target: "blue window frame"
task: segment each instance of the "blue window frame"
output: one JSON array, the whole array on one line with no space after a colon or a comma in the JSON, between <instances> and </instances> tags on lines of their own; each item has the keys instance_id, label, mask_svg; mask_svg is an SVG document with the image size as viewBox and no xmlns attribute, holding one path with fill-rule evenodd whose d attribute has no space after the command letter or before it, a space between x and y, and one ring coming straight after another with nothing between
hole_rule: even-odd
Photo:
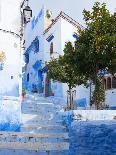
<instances>
[{"instance_id":1,"label":"blue window frame","mask_svg":"<svg viewBox=\"0 0 116 155\"><path fill-rule=\"evenodd\" d=\"M37 70L41 70L42 68L42 61L41 60L37 60L33 66L34 69Z\"/></svg>"},{"instance_id":2,"label":"blue window frame","mask_svg":"<svg viewBox=\"0 0 116 155\"><path fill-rule=\"evenodd\" d=\"M53 34L49 36L46 40L49 42L51 42L53 40L54 36Z\"/></svg>"},{"instance_id":3,"label":"blue window frame","mask_svg":"<svg viewBox=\"0 0 116 155\"><path fill-rule=\"evenodd\" d=\"M25 63L28 64L29 62L29 53L26 53L25 56Z\"/></svg>"},{"instance_id":4,"label":"blue window frame","mask_svg":"<svg viewBox=\"0 0 116 155\"><path fill-rule=\"evenodd\" d=\"M29 72L27 75L27 82L29 82Z\"/></svg>"},{"instance_id":5,"label":"blue window frame","mask_svg":"<svg viewBox=\"0 0 116 155\"><path fill-rule=\"evenodd\" d=\"M78 35L75 33L73 33L73 37L77 40L78 39Z\"/></svg>"}]
</instances>

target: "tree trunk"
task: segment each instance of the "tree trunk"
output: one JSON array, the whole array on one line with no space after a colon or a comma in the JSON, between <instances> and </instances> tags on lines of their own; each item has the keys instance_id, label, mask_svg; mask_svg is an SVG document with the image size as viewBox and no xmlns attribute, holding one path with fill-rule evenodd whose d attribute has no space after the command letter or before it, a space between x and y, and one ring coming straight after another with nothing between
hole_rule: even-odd
<instances>
[{"instance_id":1,"label":"tree trunk","mask_svg":"<svg viewBox=\"0 0 116 155\"><path fill-rule=\"evenodd\" d=\"M92 99L94 104L95 104L95 108L96 110L104 108L103 107L103 105L105 101L105 91L103 87L103 83L101 81L100 77L96 76L94 86L95 84L95 89L93 93Z\"/></svg>"},{"instance_id":2,"label":"tree trunk","mask_svg":"<svg viewBox=\"0 0 116 155\"><path fill-rule=\"evenodd\" d=\"M75 109L74 108L74 102L73 97L73 93L71 85L69 85L69 89L67 93L67 105L68 107L67 108L71 110Z\"/></svg>"}]
</instances>

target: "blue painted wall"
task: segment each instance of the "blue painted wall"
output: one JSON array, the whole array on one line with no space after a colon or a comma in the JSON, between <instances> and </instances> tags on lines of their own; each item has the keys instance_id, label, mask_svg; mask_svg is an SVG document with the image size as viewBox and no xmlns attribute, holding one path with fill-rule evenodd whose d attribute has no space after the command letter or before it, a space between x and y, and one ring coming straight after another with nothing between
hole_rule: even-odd
<instances>
[{"instance_id":1,"label":"blue painted wall","mask_svg":"<svg viewBox=\"0 0 116 155\"><path fill-rule=\"evenodd\" d=\"M88 121L86 122L82 121L80 122L75 122L70 128L70 151L69 155L116 155L116 121Z\"/></svg>"}]
</instances>

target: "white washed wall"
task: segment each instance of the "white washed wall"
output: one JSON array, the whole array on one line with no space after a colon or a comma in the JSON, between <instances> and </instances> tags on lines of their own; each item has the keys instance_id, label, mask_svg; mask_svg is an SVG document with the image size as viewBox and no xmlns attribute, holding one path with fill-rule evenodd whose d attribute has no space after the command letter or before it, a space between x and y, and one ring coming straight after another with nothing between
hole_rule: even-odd
<instances>
[{"instance_id":1,"label":"white washed wall","mask_svg":"<svg viewBox=\"0 0 116 155\"><path fill-rule=\"evenodd\" d=\"M116 115L116 110L74 110L73 112L74 118L75 120L79 120L81 118L78 116L82 116L81 119L82 120L86 121L87 120L91 120L89 121L94 120L113 120Z\"/></svg>"},{"instance_id":2,"label":"white washed wall","mask_svg":"<svg viewBox=\"0 0 116 155\"><path fill-rule=\"evenodd\" d=\"M2 71L0 71L0 83L1 81L0 90L0 94L5 95L15 96L19 96L19 90L21 83L22 79L21 81L21 61L20 44L20 38L18 38L10 34L5 33L1 32L0 33L0 51L6 52L5 53L6 57L6 61L4 63L4 67ZM11 76L13 76L13 79L11 79Z\"/></svg>"},{"instance_id":3,"label":"white washed wall","mask_svg":"<svg viewBox=\"0 0 116 155\"><path fill-rule=\"evenodd\" d=\"M21 104L19 98L20 95L22 91L22 81L21 77L22 71L22 65L20 43L20 38L15 36L11 34L0 31L0 51L6 52L5 53L6 57L6 61L5 61L3 70L1 71L0 72L0 130L15 130L20 127L21 109ZM18 34L19 34L20 26L20 19L21 21L20 14L20 2L21 0L16 1L8 0L0 0L0 28L5 30L12 31ZM11 79L11 76L13 76L13 79Z\"/></svg>"}]
</instances>

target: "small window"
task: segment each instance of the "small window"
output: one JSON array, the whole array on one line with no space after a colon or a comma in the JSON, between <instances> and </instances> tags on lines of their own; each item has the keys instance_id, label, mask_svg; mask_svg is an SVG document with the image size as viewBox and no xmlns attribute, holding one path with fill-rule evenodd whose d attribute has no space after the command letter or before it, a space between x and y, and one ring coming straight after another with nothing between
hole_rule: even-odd
<instances>
[{"instance_id":1,"label":"small window","mask_svg":"<svg viewBox=\"0 0 116 155\"><path fill-rule=\"evenodd\" d=\"M103 81L104 89L106 90L107 89L106 84L106 79L104 77Z\"/></svg>"},{"instance_id":2,"label":"small window","mask_svg":"<svg viewBox=\"0 0 116 155\"><path fill-rule=\"evenodd\" d=\"M107 89L111 89L111 77L108 77L107 80Z\"/></svg>"},{"instance_id":3,"label":"small window","mask_svg":"<svg viewBox=\"0 0 116 155\"><path fill-rule=\"evenodd\" d=\"M39 47L40 43L38 39L36 38L33 44L34 44L34 53L40 52L39 51Z\"/></svg>"},{"instance_id":4,"label":"small window","mask_svg":"<svg viewBox=\"0 0 116 155\"><path fill-rule=\"evenodd\" d=\"M116 88L116 77L112 77L112 88Z\"/></svg>"},{"instance_id":5,"label":"small window","mask_svg":"<svg viewBox=\"0 0 116 155\"><path fill-rule=\"evenodd\" d=\"M27 75L27 82L29 82L29 72Z\"/></svg>"},{"instance_id":6,"label":"small window","mask_svg":"<svg viewBox=\"0 0 116 155\"><path fill-rule=\"evenodd\" d=\"M25 55L25 63L28 64L29 62L29 54L27 52Z\"/></svg>"},{"instance_id":7,"label":"small window","mask_svg":"<svg viewBox=\"0 0 116 155\"><path fill-rule=\"evenodd\" d=\"M46 40L49 42L51 42L54 37L54 35L52 33Z\"/></svg>"},{"instance_id":8,"label":"small window","mask_svg":"<svg viewBox=\"0 0 116 155\"><path fill-rule=\"evenodd\" d=\"M11 76L11 79L13 79L13 76Z\"/></svg>"},{"instance_id":9,"label":"small window","mask_svg":"<svg viewBox=\"0 0 116 155\"><path fill-rule=\"evenodd\" d=\"M50 47L50 55L53 54L54 50L53 52L53 42L51 42Z\"/></svg>"},{"instance_id":10,"label":"small window","mask_svg":"<svg viewBox=\"0 0 116 155\"><path fill-rule=\"evenodd\" d=\"M78 36L74 31L73 36L76 40L78 40Z\"/></svg>"}]
</instances>

